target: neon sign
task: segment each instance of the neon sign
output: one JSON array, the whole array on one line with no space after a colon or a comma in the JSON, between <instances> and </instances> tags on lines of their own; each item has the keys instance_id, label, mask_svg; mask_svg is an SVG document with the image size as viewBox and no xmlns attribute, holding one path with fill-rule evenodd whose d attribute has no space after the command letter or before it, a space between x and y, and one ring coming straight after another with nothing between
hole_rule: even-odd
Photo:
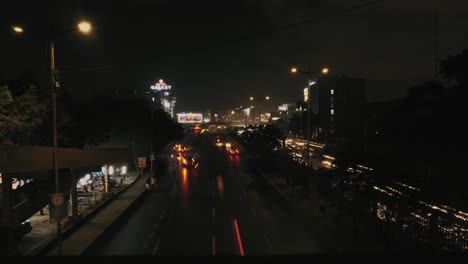
<instances>
[{"instance_id":1,"label":"neon sign","mask_svg":"<svg viewBox=\"0 0 468 264\"><path fill-rule=\"evenodd\" d=\"M159 80L159 82L152 86L151 87L152 90L160 91L167 90L171 90L172 86L165 83L163 79Z\"/></svg>"}]
</instances>

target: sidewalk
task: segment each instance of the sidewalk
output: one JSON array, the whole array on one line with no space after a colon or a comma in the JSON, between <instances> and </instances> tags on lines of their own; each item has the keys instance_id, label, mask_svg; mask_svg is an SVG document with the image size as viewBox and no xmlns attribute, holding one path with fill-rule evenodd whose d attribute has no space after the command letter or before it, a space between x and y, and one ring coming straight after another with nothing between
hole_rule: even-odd
<instances>
[{"instance_id":1,"label":"sidewalk","mask_svg":"<svg viewBox=\"0 0 468 264\"><path fill-rule=\"evenodd\" d=\"M134 182L138 180L138 172L131 172L125 177L125 181L112 190L113 196L107 199L102 197L99 189L92 190L89 197L82 197L78 204L78 208L79 218L75 219L70 218L62 222L62 232L64 236L75 229L88 219L101 210L118 195L131 186ZM30 234L25 235L17 245L18 255L35 255L39 254L56 241L56 224L50 224L48 208L47 205L43 210L44 216L39 212L29 219L32 225L32 230Z\"/></svg>"},{"instance_id":2,"label":"sidewalk","mask_svg":"<svg viewBox=\"0 0 468 264\"><path fill-rule=\"evenodd\" d=\"M115 195L113 199L105 205L105 207L99 210L91 217L87 219L86 223L80 226L67 236L65 236L62 242L62 255L67 256L80 255L100 236L104 233L106 229L110 227L114 221L115 221L129 208L133 205L135 201L142 197L145 192L145 181L144 177L136 178L136 181L123 192L118 195ZM57 255L57 246L55 242L53 247L47 250L42 255Z\"/></svg>"}]
</instances>

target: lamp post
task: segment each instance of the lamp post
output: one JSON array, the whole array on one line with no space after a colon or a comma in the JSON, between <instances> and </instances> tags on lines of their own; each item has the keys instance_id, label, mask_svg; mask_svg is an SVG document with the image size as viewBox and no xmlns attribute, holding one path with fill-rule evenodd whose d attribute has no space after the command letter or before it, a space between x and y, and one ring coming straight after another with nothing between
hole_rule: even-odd
<instances>
[{"instance_id":1,"label":"lamp post","mask_svg":"<svg viewBox=\"0 0 468 264\"><path fill-rule=\"evenodd\" d=\"M248 115L250 118L251 112L252 114L253 107L254 97L250 97L249 99L251 103L251 106L248 111ZM255 122L255 118L254 116L254 120ZM246 122L249 123L249 121Z\"/></svg>"},{"instance_id":2,"label":"lamp post","mask_svg":"<svg viewBox=\"0 0 468 264\"><path fill-rule=\"evenodd\" d=\"M307 81L307 91L308 95L307 102L307 134L306 138L307 142L307 158L308 166L310 166L310 109L311 93L310 88L312 85L316 85L317 92L318 90L318 79L314 80L311 80L310 77ZM329 69L328 67L324 67L321 69L316 71L312 71L309 69L305 70L300 68L294 67L291 68L291 73L295 74L299 72L310 76L313 76L317 74L327 75L329 73Z\"/></svg>"},{"instance_id":3,"label":"lamp post","mask_svg":"<svg viewBox=\"0 0 468 264\"><path fill-rule=\"evenodd\" d=\"M56 194L60 194L60 187L57 152L58 145L57 128L57 116L56 95L56 91L60 86L58 79L58 71L56 70L55 59L55 48L54 39L57 35L51 36L49 41L50 57L50 81L52 96L52 113L53 147L53 167L55 182L55 190ZM78 31L84 34L88 34L91 32L92 28L91 24L86 21L81 21L77 26ZM58 255L62 255L61 230L61 224L60 219L57 219L57 245ZM22 34L25 30L19 26L12 26L12 30L17 34ZM71 31L67 31L67 33Z\"/></svg>"},{"instance_id":4,"label":"lamp post","mask_svg":"<svg viewBox=\"0 0 468 264\"><path fill-rule=\"evenodd\" d=\"M265 112L266 111L264 110L269 108L269 104L271 97L269 96L265 96L266 108L264 103L263 111L261 112ZM260 117L260 124L261 122L261 115ZM267 122L268 124L268 121Z\"/></svg>"}]
</instances>

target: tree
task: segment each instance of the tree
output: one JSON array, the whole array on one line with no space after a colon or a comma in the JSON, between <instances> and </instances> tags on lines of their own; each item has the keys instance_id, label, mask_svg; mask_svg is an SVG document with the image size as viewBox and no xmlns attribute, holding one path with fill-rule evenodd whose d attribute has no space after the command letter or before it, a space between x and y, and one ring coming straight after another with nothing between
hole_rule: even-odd
<instances>
[{"instance_id":1,"label":"tree","mask_svg":"<svg viewBox=\"0 0 468 264\"><path fill-rule=\"evenodd\" d=\"M0 87L0 143L5 144L10 144L14 143L14 139L17 129L21 126L21 122L18 117L16 109L14 100L10 90L9 90L7 86L2 86L4 87Z\"/></svg>"},{"instance_id":2,"label":"tree","mask_svg":"<svg viewBox=\"0 0 468 264\"><path fill-rule=\"evenodd\" d=\"M31 74L25 73L18 79L10 79L8 84L0 87L1 92L0 99L0 143L28 145L37 145L39 142L40 135L44 134L42 128L48 117L48 102L43 97L42 91L35 81Z\"/></svg>"},{"instance_id":3,"label":"tree","mask_svg":"<svg viewBox=\"0 0 468 264\"><path fill-rule=\"evenodd\" d=\"M17 133L17 143L22 144L28 144L33 145L37 143L35 134L39 131L38 130L43 124L45 120L48 113L47 105L39 100L38 91L38 87L34 85L30 85L24 92L15 99L18 115L21 125L18 129Z\"/></svg>"}]
</instances>

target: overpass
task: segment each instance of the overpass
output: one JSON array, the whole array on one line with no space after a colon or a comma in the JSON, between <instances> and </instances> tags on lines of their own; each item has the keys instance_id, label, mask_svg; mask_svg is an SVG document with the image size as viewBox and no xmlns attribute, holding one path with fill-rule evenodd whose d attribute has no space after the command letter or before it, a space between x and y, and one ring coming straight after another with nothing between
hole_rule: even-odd
<instances>
[{"instance_id":1,"label":"overpass","mask_svg":"<svg viewBox=\"0 0 468 264\"><path fill-rule=\"evenodd\" d=\"M49 203L49 195L55 192L55 179L53 167L53 148L49 147L19 146L6 146L0 145L0 175L1 233L1 237L6 238L3 242L10 243L13 235L13 230L24 221L28 219ZM70 217L77 216L77 196L76 184L81 177L88 173L101 171L103 166L133 163L134 157L132 157L130 149L77 149L57 148L60 192L70 195L71 209ZM13 188L12 179L23 181L24 185ZM107 181L110 175L106 175Z\"/></svg>"}]
</instances>

